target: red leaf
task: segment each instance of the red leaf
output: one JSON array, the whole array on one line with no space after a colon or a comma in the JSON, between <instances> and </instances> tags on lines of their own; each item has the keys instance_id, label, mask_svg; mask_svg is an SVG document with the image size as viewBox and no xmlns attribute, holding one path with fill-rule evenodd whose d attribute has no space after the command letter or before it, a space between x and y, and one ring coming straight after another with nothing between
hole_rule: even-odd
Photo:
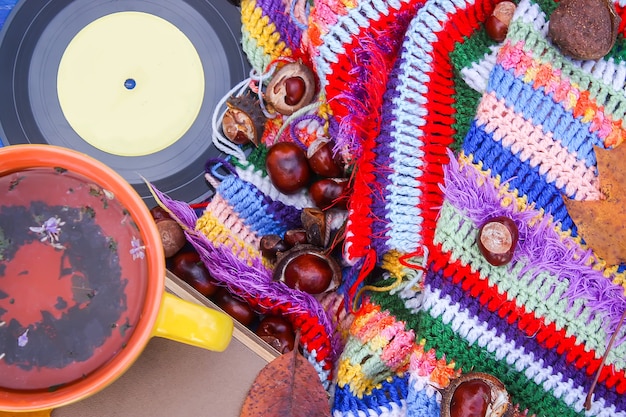
<instances>
[{"instance_id":1,"label":"red leaf","mask_svg":"<svg viewBox=\"0 0 626 417\"><path fill-rule=\"evenodd\" d=\"M244 402L240 417L330 417L330 406L328 396L322 385L318 374L313 366L300 354L297 348L292 351L279 356L263 368L257 376Z\"/></svg>"}]
</instances>

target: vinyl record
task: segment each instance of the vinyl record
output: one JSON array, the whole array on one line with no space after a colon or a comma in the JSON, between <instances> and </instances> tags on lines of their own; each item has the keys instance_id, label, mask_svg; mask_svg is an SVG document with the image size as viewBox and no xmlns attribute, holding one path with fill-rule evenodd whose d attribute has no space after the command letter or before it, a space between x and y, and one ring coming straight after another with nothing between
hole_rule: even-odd
<instances>
[{"instance_id":1,"label":"vinyl record","mask_svg":"<svg viewBox=\"0 0 626 417\"><path fill-rule=\"evenodd\" d=\"M213 109L230 88L248 75L249 67L240 47L240 11L225 0L112 0L104 1L82 0L21 0L15 7L0 34L0 139L7 145L30 143L52 144L81 151L107 164L131 183L150 207L154 203L141 176L176 200L198 202L209 196L211 192L204 179L204 162L219 153L211 144Z\"/></svg>"}]
</instances>

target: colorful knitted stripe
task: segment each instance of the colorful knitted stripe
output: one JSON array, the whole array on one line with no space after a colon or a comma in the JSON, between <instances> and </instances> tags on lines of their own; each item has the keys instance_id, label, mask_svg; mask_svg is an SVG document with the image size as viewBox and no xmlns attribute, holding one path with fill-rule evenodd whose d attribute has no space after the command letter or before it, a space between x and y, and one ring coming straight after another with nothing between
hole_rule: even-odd
<instances>
[{"instance_id":1,"label":"colorful knitted stripe","mask_svg":"<svg viewBox=\"0 0 626 417\"><path fill-rule=\"evenodd\" d=\"M364 257L366 261L356 265L361 268L372 263L371 259L375 253L377 262L388 249L410 256L423 253L422 247L431 244L438 209L443 198L439 187L443 180L442 167L448 160L447 150L454 140L455 108L453 98L457 92L464 93L467 89L464 82L455 73L450 56L455 47L474 34L482 31L481 23L491 12L494 6L492 2L462 2L428 1L417 13L406 33L399 58L390 77L382 111L383 122L380 135L366 143L357 167L345 248L346 258L353 263ZM352 287L357 288L361 277L357 277Z\"/></svg>"},{"instance_id":2,"label":"colorful knitted stripe","mask_svg":"<svg viewBox=\"0 0 626 417\"><path fill-rule=\"evenodd\" d=\"M338 131L333 133L337 151L341 153L346 160L360 158L363 143L377 134L380 128L380 112L387 79L397 55L398 50L407 26L418 8L424 3L420 0L396 0L390 1L355 0L346 2L324 1L316 2L309 19L307 52L310 54L326 100L331 108L339 126Z\"/></svg>"},{"instance_id":3,"label":"colorful knitted stripe","mask_svg":"<svg viewBox=\"0 0 626 417\"><path fill-rule=\"evenodd\" d=\"M349 385L352 394L361 397L365 394L370 394L374 388L380 388L381 382L398 372L402 372L408 369L408 361L413 348L414 334L412 330L406 330L404 324L398 321L387 311L381 311L380 306L366 302L362 306L359 312L355 317L350 329L350 335L339 360L337 382L339 389Z\"/></svg>"},{"instance_id":4,"label":"colorful knitted stripe","mask_svg":"<svg viewBox=\"0 0 626 417\"><path fill-rule=\"evenodd\" d=\"M263 314L283 315L301 332L301 342L306 357L316 368L325 387L329 387L333 377L332 370L339 351L338 341L335 336L334 326L320 302L309 294L288 288L284 283L273 280L271 269L266 266L258 248L251 246L259 237L250 225L258 225L258 221L245 225L247 218L253 218L252 213L241 212L250 216L242 218L231 204L235 199L228 200L220 191L232 191L225 185L222 190L218 185L216 194L209 203L202 216L198 219L195 212L185 203L172 200L152 187L153 193L159 204L169 210L186 231L187 239L197 251L214 278L233 293L243 298L257 311ZM238 191L247 190L253 196L259 194L252 191L242 182L234 181L227 177L223 180ZM267 210L270 206L262 204L255 209ZM263 215L270 217L269 213L265 211ZM259 203L253 200L252 205Z\"/></svg>"},{"instance_id":5,"label":"colorful knitted stripe","mask_svg":"<svg viewBox=\"0 0 626 417\"><path fill-rule=\"evenodd\" d=\"M241 7L242 21L241 38L242 48L252 67L259 73L263 73L271 62L280 57L290 57L299 49L302 35L302 31L291 19L288 7L280 0L241 0Z\"/></svg>"},{"instance_id":6,"label":"colorful knitted stripe","mask_svg":"<svg viewBox=\"0 0 626 417\"><path fill-rule=\"evenodd\" d=\"M607 268L571 231L575 227L563 204L562 195L578 199L598 199L600 195L592 145L608 148L621 144L624 137L623 119L626 101L623 90L615 89L622 83L626 68L622 62L610 60L579 65L565 58L545 40L546 11L554 8L524 0L519 5L506 40L500 50L457 163L452 159L446 170L445 201L441 209L430 259L433 263L426 279L423 312L419 314L418 333L436 353L454 359L458 367L491 373L504 382L514 401L540 416L608 415L619 416L626 415L625 343L613 347L602 366L591 409L586 414L583 405L608 341L626 307L624 296L624 277L615 267ZM476 244L478 229L487 219L498 216L510 217L518 227L520 237L511 264L496 268L485 261Z\"/></svg>"}]
</instances>

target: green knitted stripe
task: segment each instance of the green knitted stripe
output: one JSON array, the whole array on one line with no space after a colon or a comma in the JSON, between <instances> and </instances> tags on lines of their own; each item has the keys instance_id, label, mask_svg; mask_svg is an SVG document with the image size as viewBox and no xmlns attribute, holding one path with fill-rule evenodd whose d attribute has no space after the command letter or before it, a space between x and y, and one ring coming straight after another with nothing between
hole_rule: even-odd
<instances>
[{"instance_id":1,"label":"green knitted stripe","mask_svg":"<svg viewBox=\"0 0 626 417\"><path fill-rule=\"evenodd\" d=\"M551 391L547 393L543 388L532 380L527 378L523 372L518 372L514 367L507 365L506 360L497 360L493 354L475 345L471 345L438 318L434 318L425 312L418 313L420 333L416 339L426 339L425 350L434 349L439 360L445 356L446 360L454 360L456 368L469 372L470 370L488 373L497 377L505 384L514 404L520 404L522 409L526 408L530 411L529 415L535 413L540 416L554 416L565 417L584 416L583 412L577 413L565 404L562 400L555 398Z\"/></svg>"},{"instance_id":2,"label":"green knitted stripe","mask_svg":"<svg viewBox=\"0 0 626 417\"><path fill-rule=\"evenodd\" d=\"M463 42L457 42L453 50L450 54L451 63L457 72L464 68L470 68L474 64L478 64L487 55L491 53L490 47L496 43L487 36L485 30L481 27L480 29L475 31L471 37L465 37Z\"/></svg>"},{"instance_id":3,"label":"green knitted stripe","mask_svg":"<svg viewBox=\"0 0 626 417\"><path fill-rule=\"evenodd\" d=\"M466 82L458 75L455 78L455 87L454 102L452 105L455 110L455 122L451 125L455 130L453 137L453 143L449 146L455 152L461 149L465 138L471 126L471 123L475 116L479 101L482 96L481 93L468 86Z\"/></svg>"},{"instance_id":4,"label":"green knitted stripe","mask_svg":"<svg viewBox=\"0 0 626 417\"><path fill-rule=\"evenodd\" d=\"M532 52L533 58L545 64L549 64L555 69L561 69L562 73L569 78L571 83L578 85L581 90L588 90L591 98L595 100L599 106L604 107L605 113L611 115L614 120L622 119L622 125L626 128L626 122L624 118L626 114L626 98L623 94L619 93L609 85L593 77L587 72L573 65L554 47L540 34L535 31L531 24L524 23L520 18L511 23L508 34L508 38L514 44L518 42L524 42L523 50Z\"/></svg>"},{"instance_id":5,"label":"green knitted stripe","mask_svg":"<svg viewBox=\"0 0 626 417\"><path fill-rule=\"evenodd\" d=\"M259 45L257 39L251 36L250 32L243 26L241 30L241 39L242 49L245 53L250 64L256 71L263 72L272 60L270 54L266 54L264 48Z\"/></svg>"},{"instance_id":6,"label":"green knitted stripe","mask_svg":"<svg viewBox=\"0 0 626 417\"><path fill-rule=\"evenodd\" d=\"M536 0L535 2L547 17L551 16L551 15L558 5L558 3L553 0Z\"/></svg>"},{"instance_id":7,"label":"green knitted stripe","mask_svg":"<svg viewBox=\"0 0 626 417\"><path fill-rule=\"evenodd\" d=\"M397 295L391 295L388 291L374 292L375 291L369 293L371 301L380 306L382 310L387 310L399 321L404 322L406 329L412 329L417 332L418 321L418 317L409 310ZM382 281L373 285L383 287L389 285L388 281Z\"/></svg>"},{"instance_id":8,"label":"green knitted stripe","mask_svg":"<svg viewBox=\"0 0 626 417\"><path fill-rule=\"evenodd\" d=\"M267 174L265 167L265 162L268 149L265 145L261 144L259 146L253 147L251 152L248 156L246 161L242 162L237 158L231 158L230 161L232 164L242 169L247 169L251 166L263 176L266 176Z\"/></svg>"},{"instance_id":9,"label":"green knitted stripe","mask_svg":"<svg viewBox=\"0 0 626 417\"><path fill-rule=\"evenodd\" d=\"M615 44L609 53L605 57L605 59L612 58L616 61L622 61L622 62L626 61L626 40L622 34L620 33L617 38Z\"/></svg>"},{"instance_id":10,"label":"green knitted stripe","mask_svg":"<svg viewBox=\"0 0 626 417\"><path fill-rule=\"evenodd\" d=\"M545 320L546 324L554 323L558 329L567 329L566 334L576 336L578 343L583 343L589 348L602 353L605 349L607 335L602 326L602 317L595 317L582 299L576 300L571 308L563 295L568 286L568 282L561 281L555 276L546 272L539 272L534 278L531 272L521 273L527 264L521 260L505 268L492 266L484 259L475 243L478 230L470 219L460 213L449 202L444 202L440 212L434 242L441 243L444 251L450 252L452 261L459 259L463 265L470 265L472 269L488 280L490 286L497 286L498 290L507 292L507 299L524 306L526 310ZM610 351L606 361L622 368L626 353L626 344L621 344Z\"/></svg>"}]
</instances>

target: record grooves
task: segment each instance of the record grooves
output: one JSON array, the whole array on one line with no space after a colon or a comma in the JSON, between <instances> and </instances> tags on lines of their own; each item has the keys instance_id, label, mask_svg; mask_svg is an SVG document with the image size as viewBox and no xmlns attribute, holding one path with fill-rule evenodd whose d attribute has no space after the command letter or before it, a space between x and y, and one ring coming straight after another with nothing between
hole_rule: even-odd
<instances>
[{"instance_id":1,"label":"record grooves","mask_svg":"<svg viewBox=\"0 0 626 417\"><path fill-rule=\"evenodd\" d=\"M229 88L247 76L249 67L240 47L240 11L224 0L122 0L110 1L74 0L21 0L14 8L0 34L0 138L4 144L44 143L71 148L85 153L107 164L125 178L139 193L149 206L154 202L140 176L146 178L174 199L189 202L200 202L211 193L203 177L204 162L218 153L211 145L211 120L213 109ZM193 46L199 58L204 81L202 93L198 100L197 114L168 147L150 153L127 156L105 151L77 133L68 120L60 101L58 80L60 64L68 47L82 30L103 17L124 12L138 12L165 20L180 30ZM146 116L157 123L161 118L153 108ZM148 66L137 71L154 71L154 66ZM91 100L95 98L84 96L76 100ZM144 86L138 78L137 87Z\"/></svg>"}]
</instances>

